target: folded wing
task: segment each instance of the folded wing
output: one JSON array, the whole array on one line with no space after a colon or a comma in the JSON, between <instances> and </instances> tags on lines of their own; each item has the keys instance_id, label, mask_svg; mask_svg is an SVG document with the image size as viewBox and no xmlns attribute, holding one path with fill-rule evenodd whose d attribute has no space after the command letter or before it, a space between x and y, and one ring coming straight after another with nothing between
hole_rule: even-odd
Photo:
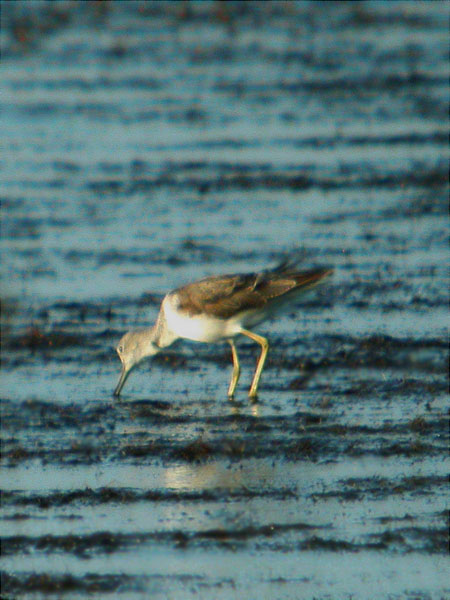
<instances>
[{"instance_id":1,"label":"folded wing","mask_svg":"<svg viewBox=\"0 0 450 600\"><path fill-rule=\"evenodd\" d=\"M252 274L238 275L227 275L215 277L209 277L175 290L179 301L179 309L183 310L192 316L202 313L206 313L217 318L227 319L240 312L263 307L270 302L287 294L309 288L331 273L331 269L317 269L300 272L296 272L289 266L281 265L275 269Z\"/></svg>"}]
</instances>

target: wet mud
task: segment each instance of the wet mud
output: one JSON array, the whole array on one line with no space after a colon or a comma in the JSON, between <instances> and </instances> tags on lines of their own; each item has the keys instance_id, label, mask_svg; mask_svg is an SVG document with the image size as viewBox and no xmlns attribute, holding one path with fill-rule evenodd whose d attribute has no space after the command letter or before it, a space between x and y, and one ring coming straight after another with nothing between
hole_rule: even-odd
<instances>
[{"instance_id":1,"label":"wet mud","mask_svg":"<svg viewBox=\"0 0 450 600\"><path fill-rule=\"evenodd\" d=\"M2 590L3 598L220 598L374 598L441 600L449 596L448 573L448 258L447 5L440 3L51 3L17 2L2 6L4 90L0 119L6 150L2 181L2 382L1 386ZM232 367L229 346L179 343L133 372L120 399L111 397L121 369L114 348L125 330L152 324L165 292L204 275L253 270L272 265L294 248L303 248L305 267L330 264L336 271L327 285L260 329L271 344L256 403L246 396L259 349L245 339L238 342L242 371L235 401L225 398Z\"/></svg>"}]
</instances>

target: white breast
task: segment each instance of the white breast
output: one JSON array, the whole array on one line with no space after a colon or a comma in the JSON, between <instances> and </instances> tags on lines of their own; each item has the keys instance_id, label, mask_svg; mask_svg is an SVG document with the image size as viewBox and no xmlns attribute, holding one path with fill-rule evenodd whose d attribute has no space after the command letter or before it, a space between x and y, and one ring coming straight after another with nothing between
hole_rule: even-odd
<instances>
[{"instance_id":1,"label":"white breast","mask_svg":"<svg viewBox=\"0 0 450 600\"><path fill-rule=\"evenodd\" d=\"M238 334L241 328L239 323L209 316L205 314L190 316L186 312L179 310L175 298L169 295L164 299L162 307L167 327L179 337L201 342L214 342L225 338L232 337Z\"/></svg>"}]
</instances>

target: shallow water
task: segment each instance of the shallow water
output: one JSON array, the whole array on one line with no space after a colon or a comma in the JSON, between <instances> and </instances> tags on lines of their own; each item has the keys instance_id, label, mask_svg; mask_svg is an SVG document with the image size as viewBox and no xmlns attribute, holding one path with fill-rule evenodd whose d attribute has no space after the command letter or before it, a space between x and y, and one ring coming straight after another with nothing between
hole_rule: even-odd
<instances>
[{"instance_id":1,"label":"shallow water","mask_svg":"<svg viewBox=\"0 0 450 600\"><path fill-rule=\"evenodd\" d=\"M448 312L448 119L447 3L226 3L16 3L2 5L2 213L2 551L3 593L9 598L374 598L435 598L448 597ZM206 275L266 268L296 247L305 249L305 265L334 265L334 278L300 305L259 329L272 342L256 405L245 398L258 350L245 339L238 344L243 370L235 402L225 399L232 364L228 346L180 343L132 373L120 401L111 397L120 369L113 347L126 329L152 324L165 291Z\"/></svg>"}]
</instances>

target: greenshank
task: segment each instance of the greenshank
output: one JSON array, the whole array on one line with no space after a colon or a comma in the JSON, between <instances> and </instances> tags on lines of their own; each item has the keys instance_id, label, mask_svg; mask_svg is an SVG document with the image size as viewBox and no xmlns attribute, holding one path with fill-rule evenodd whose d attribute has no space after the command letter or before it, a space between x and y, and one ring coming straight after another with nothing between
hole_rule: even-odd
<instances>
[{"instance_id":1,"label":"greenshank","mask_svg":"<svg viewBox=\"0 0 450 600\"><path fill-rule=\"evenodd\" d=\"M113 395L119 396L130 373L141 361L158 353L181 338L201 342L209 343L227 340L231 347L233 370L228 392L228 397L233 398L240 374L240 364L234 339L239 335L247 336L261 346L261 351L249 392L249 398L256 398L260 378L269 348L268 340L250 329L271 317L283 307L289 304L300 294L308 290L332 273L332 269L327 268L299 271L293 262L285 261L273 269L250 274L237 274L208 277L181 287L167 294L162 304L154 327L127 332L121 339L116 349L122 364L122 371Z\"/></svg>"}]
</instances>

